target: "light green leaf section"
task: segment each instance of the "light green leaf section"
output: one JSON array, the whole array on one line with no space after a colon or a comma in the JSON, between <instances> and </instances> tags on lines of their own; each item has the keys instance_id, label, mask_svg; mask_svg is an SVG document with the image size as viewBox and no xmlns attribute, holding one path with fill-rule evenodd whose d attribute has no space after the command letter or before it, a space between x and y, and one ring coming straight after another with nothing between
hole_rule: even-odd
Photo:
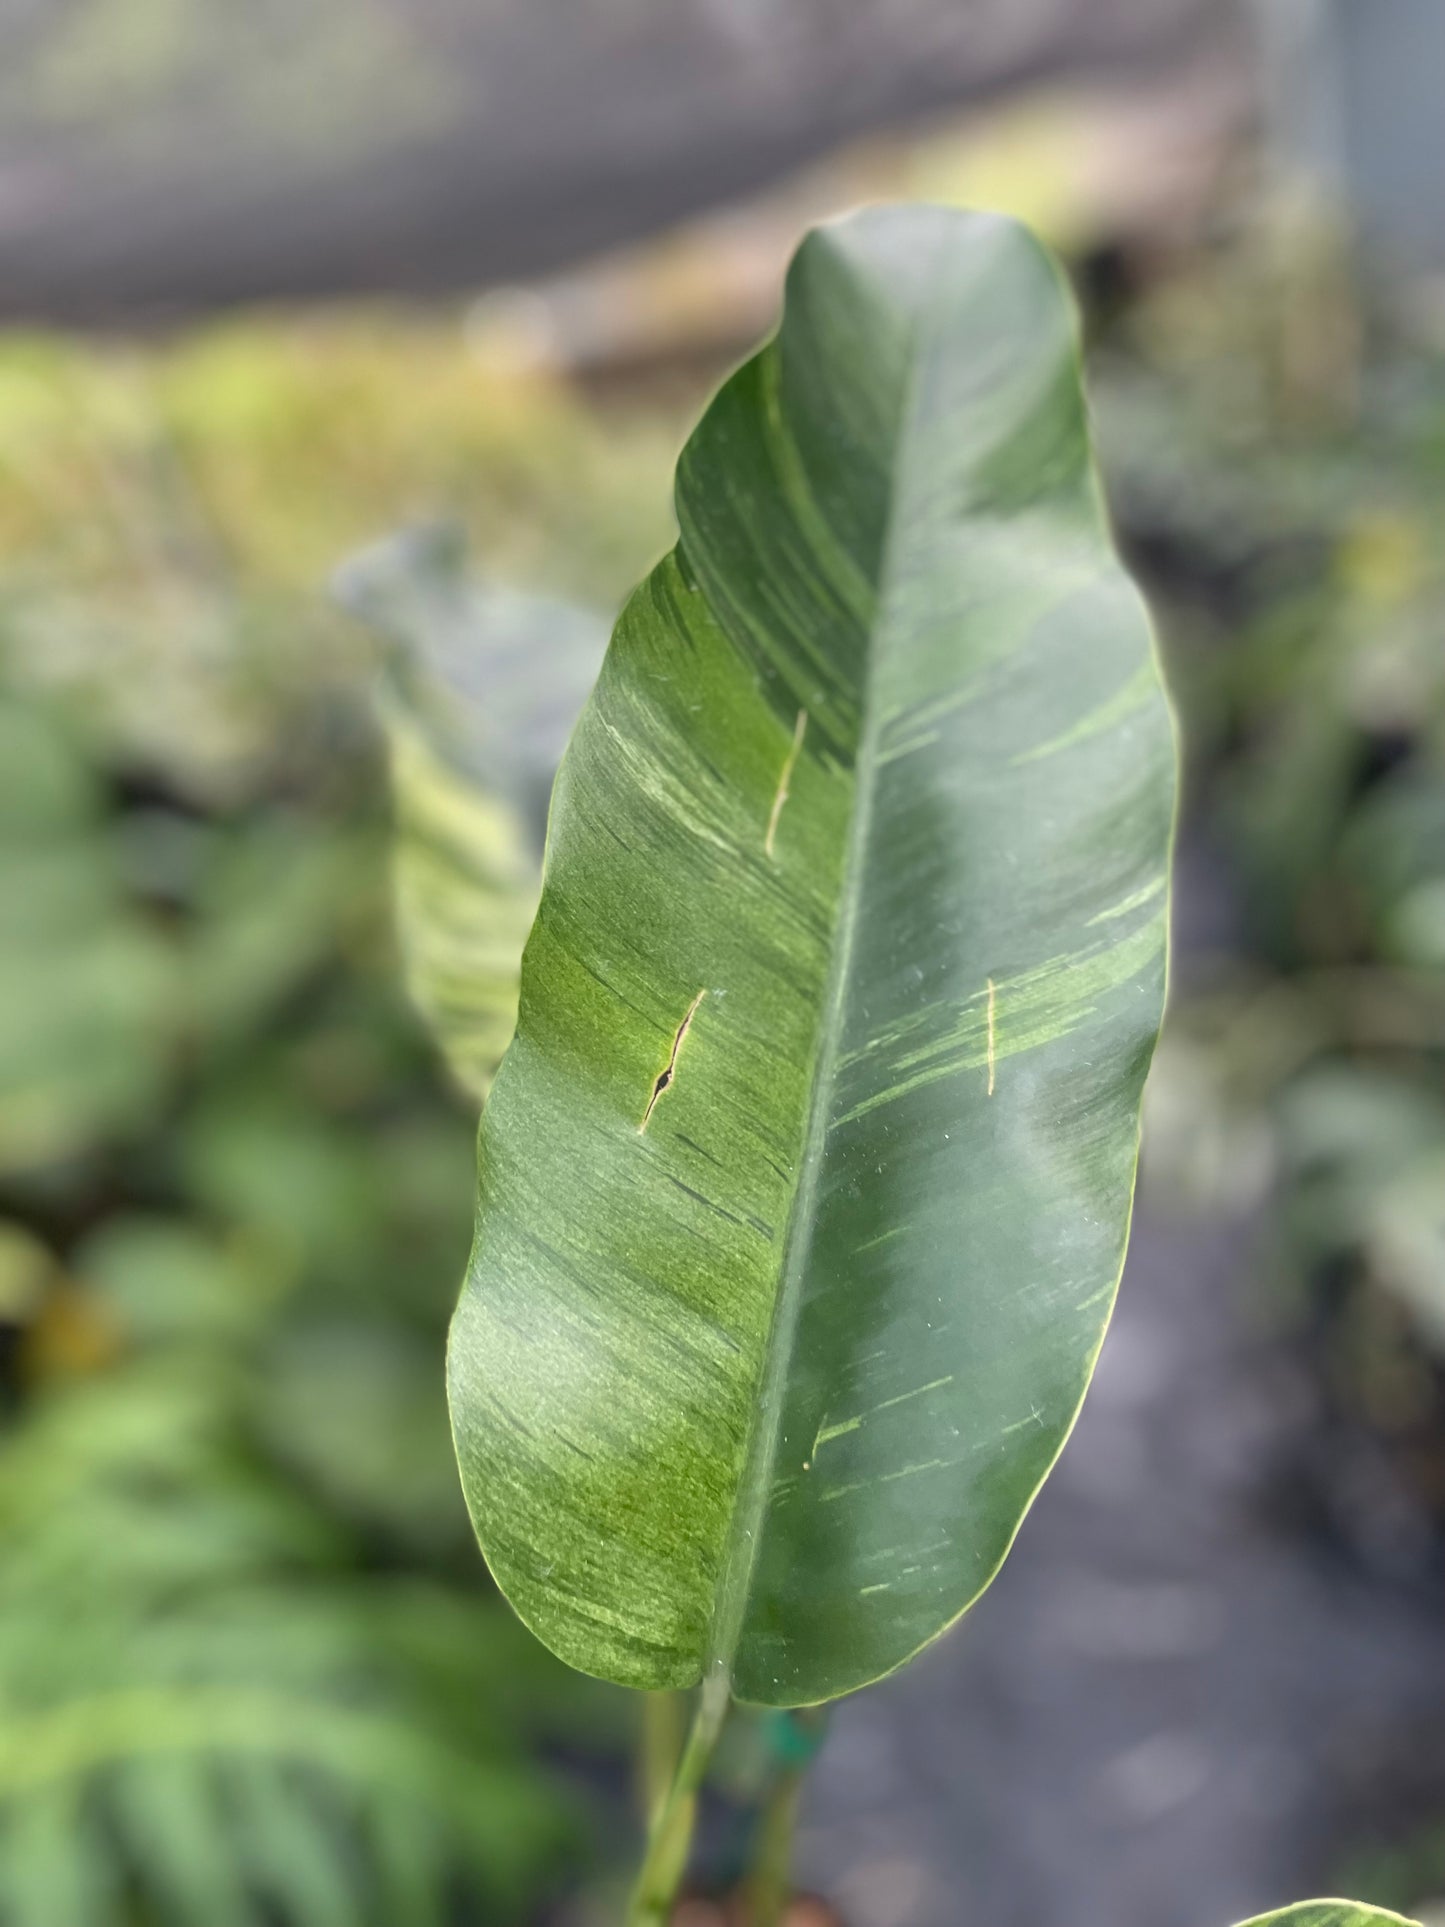
<instances>
[{"instance_id":1,"label":"light green leaf section","mask_svg":"<svg viewBox=\"0 0 1445 1927\"><path fill-rule=\"evenodd\" d=\"M424 527L384 542L351 562L336 583L340 601L388 642L380 710L387 734L397 833L394 858L397 919L409 992L431 1026L459 1085L479 1100L485 1096L515 1024L521 952L536 907L546 798L563 747L597 671L608 638L601 618L572 605L476 582L467 574L460 537L448 527Z\"/></svg>"},{"instance_id":2,"label":"light green leaf section","mask_svg":"<svg viewBox=\"0 0 1445 1927\"><path fill-rule=\"evenodd\" d=\"M394 862L396 912L408 990L440 1043L449 1068L464 1091L482 1100L511 1036L516 1014L520 957L537 898L537 860L516 808L502 796L481 788L453 768L412 715L395 705L387 718L396 831Z\"/></svg>"},{"instance_id":3,"label":"light green leaf section","mask_svg":"<svg viewBox=\"0 0 1445 1927\"><path fill-rule=\"evenodd\" d=\"M1128 1232L1140 1094L1163 1006L1174 745L1144 608L1113 553L1090 460L1074 313L1055 267L1026 232L1006 220L924 207L870 210L808 236L791 267L780 334L725 384L684 451L676 481L681 540L630 600L557 777L543 895L524 959L518 1029L483 1115L477 1240L452 1335L449 1387L462 1476L480 1538L500 1585L541 1639L583 1670L651 1689L725 1672L739 1698L780 1705L822 1701L894 1669L972 1603L996 1572L1079 1407L1112 1305Z\"/></svg>"},{"instance_id":4,"label":"light green leaf section","mask_svg":"<svg viewBox=\"0 0 1445 1927\"><path fill-rule=\"evenodd\" d=\"M1416 1923L1394 1913L1344 1900L1326 1899L1299 1903L1242 1923L1240 1927L1417 1927Z\"/></svg>"}]
</instances>

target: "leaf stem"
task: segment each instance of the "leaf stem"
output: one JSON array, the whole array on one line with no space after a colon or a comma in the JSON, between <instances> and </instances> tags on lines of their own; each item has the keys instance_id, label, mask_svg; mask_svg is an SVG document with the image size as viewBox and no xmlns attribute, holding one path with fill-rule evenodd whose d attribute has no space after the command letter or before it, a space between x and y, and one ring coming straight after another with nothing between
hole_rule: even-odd
<instances>
[{"instance_id":1,"label":"leaf stem","mask_svg":"<svg viewBox=\"0 0 1445 1927\"><path fill-rule=\"evenodd\" d=\"M687 1864L697 1810L697 1797L730 1707L730 1682L727 1673L719 1668L704 1681L688 1736L665 1796L652 1808L647 1848L627 1914L627 1927L667 1927Z\"/></svg>"},{"instance_id":2,"label":"leaf stem","mask_svg":"<svg viewBox=\"0 0 1445 1927\"><path fill-rule=\"evenodd\" d=\"M791 1868L794 1836L805 1774L825 1736L827 1717L825 1708L807 1708L774 1714L768 1738L777 1763L758 1820L746 1889L746 1919L749 1927L780 1927L792 1893Z\"/></svg>"},{"instance_id":3,"label":"leaf stem","mask_svg":"<svg viewBox=\"0 0 1445 1927\"><path fill-rule=\"evenodd\" d=\"M760 1817L754 1859L746 1887L746 1918L750 1927L780 1927L791 1892L791 1868L793 1839L801 1794L802 1774L796 1771L779 1776Z\"/></svg>"},{"instance_id":4,"label":"leaf stem","mask_svg":"<svg viewBox=\"0 0 1445 1927\"><path fill-rule=\"evenodd\" d=\"M686 1731L686 1696L679 1691L661 1690L643 1694L641 1738L638 1779L638 1790L644 1823L649 1829L658 1815L672 1785L683 1749Z\"/></svg>"}]
</instances>

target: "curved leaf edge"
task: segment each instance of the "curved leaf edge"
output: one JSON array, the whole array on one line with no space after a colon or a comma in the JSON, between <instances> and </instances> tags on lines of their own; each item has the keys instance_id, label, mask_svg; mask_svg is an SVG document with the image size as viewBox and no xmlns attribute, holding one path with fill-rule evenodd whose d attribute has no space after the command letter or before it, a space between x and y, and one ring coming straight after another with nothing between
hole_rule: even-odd
<instances>
[{"instance_id":1,"label":"curved leaf edge","mask_svg":"<svg viewBox=\"0 0 1445 1927\"><path fill-rule=\"evenodd\" d=\"M1135 1109L1134 1160L1120 1243L1120 1254L1098 1340L1084 1362L1078 1397L1056 1448L1022 1507L1007 1541L968 1599L951 1616L894 1663L823 1696L752 1701L739 1695L736 1703L785 1708L820 1706L893 1676L950 1631L974 1608L999 1574L1079 1421L1115 1311L1133 1227L1143 1122L1142 1091ZM550 1622L543 1631L532 1611L515 1599L488 1555L483 1530L468 1491L468 1503L481 1548L504 1600L539 1641L568 1665L591 1677L640 1691L688 1691L700 1685L710 1672L707 1662L666 1672L637 1666L627 1678L621 1669L601 1670ZM1165 675L1158 633L1149 605L1121 559L1092 436L1088 442L1087 474L1106 540L1137 600L1147 634L1150 660L1169 726L1175 769L1179 764L1180 724ZM1024 224L985 213L984 217L1018 228L1043 259L1061 293L1071 333L1070 365L1087 410L1082 324L1072 287L1059 261ZM1173 863L1181 808L1178 782L1172 793L1164 876L1164 979L1163 1008L1167 1008L1172 962ZM616 634L626 625L633 602L642 602L659 573L684 563L684 543L680 536L630 593L617 617L598 678L608 673ZM688 444L738 373L776 344L784 323L781 313L778 322L717 384L699 413ZM1239 1925L1244 1927L1371 1927L1371 1921L1393 1924L1402 1917L1378 1913L1351 1920L1308 1922L1287 1910ZM454 1438L461 1436L454 1404L453 1336L448 1336L447 1405ZM541 877L544 890L554 821L549 807ZM1159 1039L1157 1029L1144 1058L1145 1077ZM825 230L850 218L845 213L818 225Z\"/></svg>"},{"instance_id":2,"label":"curved leaf edge","mask_svg":"<svg viewBox=\"0 0 1445 1927\"><path fill-rule=\"evenodd\" d=\"M1129 1193L1123 1217L1120 1255L1098 1339L1084 1363L1077 1400L1053 1452L1021 1508L1011 1533L971 1595L951 1616L892 1664L824 1696L757 1700L737 1694L737 1703L787 1709L821 1706L895 1676L956 1627L978 1603L1001 1573L1027 1520L1070 1441L1081 1416L1115 1312L1133 1228L1143 1127L1143 1088L1159 1040L1157 1030L1146 1057L1135 1114L1134 1152ZM1150 660L1168 719L1175 771L1180 767L1181 725L1168 688L1157 627L1148 603L1121 556L1092 434L1087 441L1087 477L1107 544L1136 599L1147 634ZM1056 285L1070 331L1070 372L1087 414L1087 391L1082 321L1072 285L1057 256L1022 222L981 209L976 217L1012 225L1035 250ZM1172 797L1164 873L1164 984L1159 1025L1167 1008L1172 960L1173 869L1180 815L1180 786L1176 779ZM740 366L769 350L782 332L782 318ZM850 219L846 213L811 228L799 248L816 233ZM731 380L731 373L714 392L699 418L700 425ZM689 1689L707 1675L702 1671L675 1684ZM683 554L681 539L663 563ZM720 1595L727 1583L727 1562L719 1579Z\"/></svg>"}]
</instances>

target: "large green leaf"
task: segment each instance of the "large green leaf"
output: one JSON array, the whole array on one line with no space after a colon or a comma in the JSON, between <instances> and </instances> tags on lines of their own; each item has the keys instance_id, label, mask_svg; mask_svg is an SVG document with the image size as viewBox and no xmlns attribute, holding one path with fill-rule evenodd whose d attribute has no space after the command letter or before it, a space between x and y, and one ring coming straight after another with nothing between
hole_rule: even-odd
<instances>
[{"instance_id":1,"label":"large green leaf","mask_svg":"<svg viewBox=\"0 0 1445 1927\"><path fill-rule=\"evenodd\" d=\"M739 1698L788 1705L837 1695L893 1669L966 1609L991 1579L1074 1420L1107 1322L1126 1244L1141 1092L1163 1002L1173 744L1144 609L1112 552L1088 449L1075 320L1055 268L1027 233L1005 220L917 207L866 212L811 234L791 267L780 334L725 384L683 453L676 488L681 540L630 601L556 780L541 904L525 955L518 1028L483 1117L477 1240L452 1335L449 1384L463 1483L493 1572L526 1622L573 1665L637 1687L679 1686L725 1670Z\"/></svg>"},{"instance_id":2,"label":"large green leaf","mask_svg":"<svg viewBox=\"0 0 1445 1927\"><path fill-rule=\"evenodd\" d=\"M1299 1903L1243 1923L1240 1927L1416 1927L1416 1923L1394 1913L1345 1900L1326 1899Z\"/></svg>"}]
</instances>

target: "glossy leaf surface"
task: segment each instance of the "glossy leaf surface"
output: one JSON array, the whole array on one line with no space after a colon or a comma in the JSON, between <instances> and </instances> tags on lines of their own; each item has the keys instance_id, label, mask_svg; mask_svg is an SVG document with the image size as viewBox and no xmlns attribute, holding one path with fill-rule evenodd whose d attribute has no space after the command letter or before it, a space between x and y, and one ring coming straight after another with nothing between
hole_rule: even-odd
<instances>
[{"instance_id":1,"label":"glossy leaf surface","mask_svg":"<svg viewBox=\"0 0 1445 1927\"><path fill-rule=\"evenodd\" d=\"M463 1482L492 1569L524 1620L573 1665L637 1687L679 1686L725 1668L739 1698L788 1705L832 1697L889 1672L958 1616L989 1583L1074 1420L1108 1318L1126 1244L1141 1091L1163 1004L1173 747L1146 618L1110 546L1088 448L1074 315L1055 268L1023 229L993 217L902 207L869 211L810 235L791 267L780 334L725 384L683 453L676 483L681 540L629 602L556 780L542 902L525 954L518 1028L483 1117L478 1235L451 1342L449 1385Z\"/></svg>"}]
</instances>

